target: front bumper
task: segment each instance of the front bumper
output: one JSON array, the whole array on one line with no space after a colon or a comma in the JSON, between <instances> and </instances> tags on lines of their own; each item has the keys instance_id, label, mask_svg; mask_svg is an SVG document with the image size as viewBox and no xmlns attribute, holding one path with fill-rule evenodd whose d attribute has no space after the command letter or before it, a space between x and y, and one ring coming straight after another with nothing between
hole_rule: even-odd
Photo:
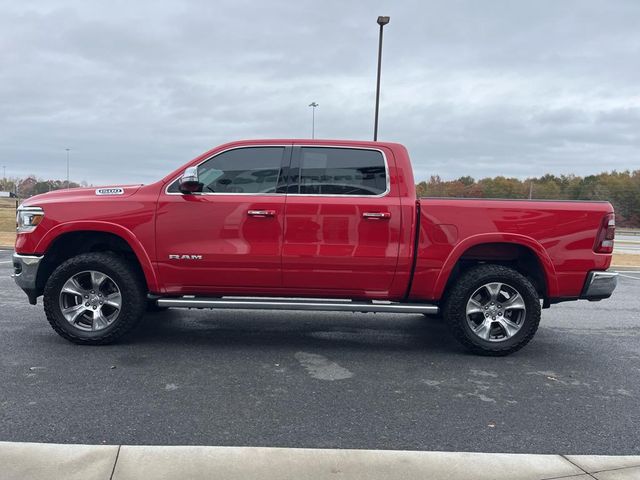
<instances>
[{"instance_id":1,"label":"front bumper","mask_svg":"<svg viewBox=\"0 0 640 480\"><path fill-rule=\"evenodd\" d=\"M580 298L595 301L608 298L611 296L617 285L618 273L605 271L591 271L588 275Z\"/></svg>"},{"instance_id":2,"label":"front bumper","mask_svg":"<svg viewBox=\"0 0 640 480\"><path fill-rule=\"evenodd\" d=\"M35 305L37 297L37 287L36 282L38 270L44 256L26 255L22 255L14 253L12 257L14 270L13 277L17 285L27 294L30 304Z\"/></svg>"}]
</instances>

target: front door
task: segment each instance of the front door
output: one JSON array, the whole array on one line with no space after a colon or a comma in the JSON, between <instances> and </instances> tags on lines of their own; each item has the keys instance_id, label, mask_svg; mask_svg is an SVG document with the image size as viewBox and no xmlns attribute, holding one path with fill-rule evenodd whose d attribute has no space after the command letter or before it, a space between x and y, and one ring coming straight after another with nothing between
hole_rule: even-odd
<instances>
[{"instance_id":1,"label":"front door","mask_svg":"<svg viewBox=\"0 0 640 480\"><path fill-rule=\"evenodd\" d=\"M156 223L157 255L160 279L170 293L193 292L237 293L244 291L251 293L281 288L282 282L280 261L283 237L285 194L279 190L283 165L290 160L290 146L252 146L226 150L201 163L198 167L198 178L203 191L192 194L180 193L177 179L159 197Z\"/></svg>"},{"instance_id":2,"label":"front door","mask_svg":"<svg viewBox=\"0 0 640 480\"><path fill-rule=\"evenodd\" d=\"M395 274L398 260L401 225L401 207L396 188L391 189L390 168L394 158L383 150L346 147L294 146L289 182L284 229L283 264L283 286L293 293L313 295L316 290L319 296L335 295L348 297L369 296L376 293L382 295L390 290Z\"/></svg>"}]
</instances>

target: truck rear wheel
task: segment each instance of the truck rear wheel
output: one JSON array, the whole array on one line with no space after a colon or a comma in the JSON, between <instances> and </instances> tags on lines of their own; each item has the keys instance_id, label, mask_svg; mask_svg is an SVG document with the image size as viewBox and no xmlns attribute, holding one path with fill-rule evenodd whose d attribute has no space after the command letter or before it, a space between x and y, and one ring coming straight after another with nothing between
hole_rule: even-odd
<instances>
[{"instance_id":1,"label":"truck rear wheel","mask_svg":"<svg viewBox=\"0 0 640 480\"><path fill-rule=\"evenodd\" d=\"M44 307L46 316L53 329L64 338L75 343L92 345L112 343L135 327L141 319L146 307L145 291L138 274L125 260L114 254L97 252L78 255L64 262L56 268L46 284L44 292Z\"/></svg>"},{"instance_id":2,"label":"truck rear wheel","mask_svg":"<svg viewBox=\"0 0 640 480\"><path fill-rule=\"evenodd\" d=\"M529 280L513 269L498 265L484 264L472 268L465 272L451 288L444 305L444 316L455 338L472 352L483 355L496 356L508 355L520 349L530 341L538 329L541 313L540 301L536 290Z\"/></svg>"}]
</instances>

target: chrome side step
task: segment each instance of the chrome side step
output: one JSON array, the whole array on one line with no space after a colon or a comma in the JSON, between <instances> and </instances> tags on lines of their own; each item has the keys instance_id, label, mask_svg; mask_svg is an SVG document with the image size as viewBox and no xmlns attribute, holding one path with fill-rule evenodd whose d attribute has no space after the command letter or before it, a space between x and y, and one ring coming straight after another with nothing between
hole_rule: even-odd
<instances>
[{"instance_id":1,"label":"chrome side step","mask_svg":"<svg viewBox=\"0 0 640 480\"><path fill-rule=\"evenodd\" d=\"M331 311L402 313L416 313L435 314L439 313L439 307L431 304L413 303L402 303L378 301L364 302L338 299L334 300L322 299L282 298L275 298L225 297L169 297L156 299L159 307L186 308L210 308L233 309L253 309Z\"/></svg>"}]
</instances>

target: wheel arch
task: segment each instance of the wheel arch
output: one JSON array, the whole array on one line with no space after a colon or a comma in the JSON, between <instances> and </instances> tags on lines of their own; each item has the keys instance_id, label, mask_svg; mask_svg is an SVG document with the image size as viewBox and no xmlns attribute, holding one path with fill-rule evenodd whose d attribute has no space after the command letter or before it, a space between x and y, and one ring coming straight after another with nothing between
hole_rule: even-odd
<instances>
[{"instance_id":1,"label":"wheel arch","mask_svg":"<svg viewBox=\"0 0 640 480\"><path fill-rule=\"evenodd\" d=\"M113 251L127 258L139 271L149 291L159 291L158 281L150 259L145 249L132 232L124 227L106 222L75 222L71 224L62 224L48 232L38 244L37 250L44 253L44 258L38 273L36 284L39 292L42 292L47 278L60 263L77 254L98 251Z\"/></svg>"},{"instance_id":2,"label":"wheel arch","mask_svg":"<svg viewBox=\"0 0 640 480\"><path fill-rule=\"evenodd\" d=\"M456 245L446 260L436 281L435 292L436 299L444 296L449 286L465 271L472 266L483 263L492 263L510 266L530 279L542 298L550 298L557 294L557 284L555 268L547 252L539 242L526 236L514 234L485 234L472 237Z\"/></svg>"}]
</instances>

